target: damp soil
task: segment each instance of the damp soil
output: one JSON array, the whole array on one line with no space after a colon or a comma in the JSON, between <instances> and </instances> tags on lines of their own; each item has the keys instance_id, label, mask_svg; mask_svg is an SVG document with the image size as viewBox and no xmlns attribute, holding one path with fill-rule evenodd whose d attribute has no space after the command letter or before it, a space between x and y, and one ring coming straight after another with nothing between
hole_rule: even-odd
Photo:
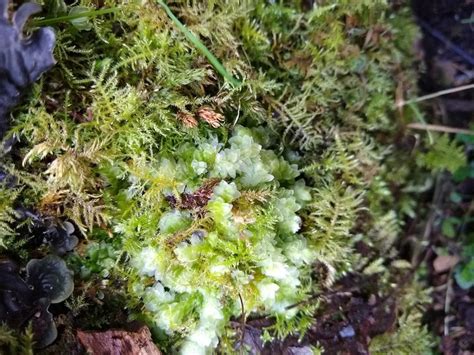
<instances>
[{"instance_id":1,"label":"damp soil","mask_svg":"<svg viewBox=\"0 0 474 355\"><path fill-rule=\"evenodd\" d=\"M421 71L420 87L422 91L429 92L470 84L474 82L474 0L412 0L412 6L423 36L421 41L420 52L426 67ZM446 111L450 113L449 122L458 125L467 125L474 111L474 90L467 90L459 93L453 93L438 100L445 106Z\"/></svg>"}]
</instances>

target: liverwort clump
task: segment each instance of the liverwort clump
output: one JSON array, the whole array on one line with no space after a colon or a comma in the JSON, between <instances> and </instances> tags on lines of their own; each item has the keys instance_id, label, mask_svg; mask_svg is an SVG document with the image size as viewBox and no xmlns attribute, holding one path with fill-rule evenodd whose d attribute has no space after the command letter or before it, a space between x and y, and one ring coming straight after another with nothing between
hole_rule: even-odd
<instances>
[{"instance_id":1,"label":"liverwort clump","mask_svg":"<svg viewBox=\"0 0 474 355\"><path fill-rule=\"evenodd\" d=\"M140 249L131 252L132 264L140 276L131 282L132 291L143 299L146 312L157 326L169 333L177 332L186 337L182 350L195 354L216 347L219 337L230 318L254 312L279 314L291 318L296 312L290 306L304 299L309 284L307 268L314 259L314 253L308 246L304 237L298 234L301 224L298 212L312 196L300 177L297 161L279 156L271 150L264 149L269 138L262 129L237 128L226 144L214 137L181 147L180 153L172 157L165 154L158 156L155 163L158 177L171 183L161 189L161 196L155 196L155 206L160 209L160 217L156 226L156 231L141 237ZM140 183L132 173L130 177L129 199L143 199L149 190L137 188ZM132 224L150 206L145 202L128 223ZM125 232L131 226L126 223L122 227Z\"/></svg>"}]
</instances>

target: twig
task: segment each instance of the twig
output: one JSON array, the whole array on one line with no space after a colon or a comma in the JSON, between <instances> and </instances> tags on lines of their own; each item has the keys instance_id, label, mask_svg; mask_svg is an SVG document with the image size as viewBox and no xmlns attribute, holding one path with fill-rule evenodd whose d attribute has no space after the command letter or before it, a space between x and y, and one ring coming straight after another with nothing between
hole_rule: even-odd
<instances>
[{"instance_id":1,"label":"twig","mask_svg":"<svg viewBox=\"0 0 474 355\"><path fill-rule=\"evenodd\" d=\"M452 286L453 282L452 277L452 268L451 268L448 279L445 298L444 311L445 315L444 320L444 336L448 336L449 334L449 315L450 308L453 292Z\"/></svg>"},{"instance_id":2,"label":"twig","mask_svg":"<svg viewBox=\"0 0 474 355\"><path fill-rule=\"evenodd\" d=\"M200 52L206 57L214 68L234 87L240 86L241 82L233 77L225 68L221 63L195 35L178 19L167 5L161 0L157 0L157 3L164 9L168 16L185 36L196 48Z\"/></svg>"},{"instance_id":3,"label":"twig","mask_svg":"<svg viewBox=\"0 0 474 355\"><path fill-rule=\"evenodd\" d=\"M471 65L474 65L474 58L462 48L451 41L442 33L430 25L421 18L417 18L420 25L422 27L430 34L435 38L445 44L448 49L454 52L461 57L467 62Z\"/></svg>"},{"instance_id":4,"label":"twig","mask_svg":"<svg viewBox=\"0 0 474 355\"><path fill-rule=\"evenodd\" d=\"M243 346L245 333L246 323L246 318L243 300L241 295L240 292L238 294L241 306L241 309L242 313L240 319L241 332L240 341L240 353L243 354Z\"/></svg>"},{"instance_id":5,"label":"twig","mask_svg":"<svg viewBox=\"0 0 474 355\"><path fill-rule=\"evenodd\" d=\"M423 116L418 107L418 106L413 103L411 103L407 106L414 112L416 118L423 124L427 124ZM433 136L429 130L427 130L427 133L430 145L434 144L434 140Z\"/></svg>"},{"instance_id":6,"label":"twig","mask_svg":"<svg viewBox=\"0 0 474 355\"><path fill-rule=\"evenodd\" d=\"M411 104L424 101L438 97L461 91L469 90L470 89L474 89L474 84L468 84L470 85L466 85L443 90L430 94L426 95L413 99L405 101L403 100L399 100L401 101L395 104L397 108L405 106Z\"/></svg>"},{"instance_id":7,"label":"twig","mask_svg":"<svg viewBox=\"0 0 474 355\"><path fill-rule=\"evenodd\" d=\"M421 241L416 245L413 253L412 260L413 269L417 269L422 262L426 261L428 255L429 243L429 239L432 232L432 228L436 218L438 214L438 209L444 195L444 175L439 172L436 176L436 181L433 194L432 200L430 206L430 210L424 230ZM422 244L428 244L427 248Z\"/></svg>"},{"instance_id":8,"label":"twig","mask_svg":"<svg viewBox=\"0 0 474 355\"><path fill-rule=\"evenodd\" d=\"M407 128L419 130L434 131L439 132L452 133L456 133L470 135L474 135L474 131L465 129L450 127L445 126L441 125L428 124L420 123L411 123L407 125Z\"/></svg>"},{"instance_id":9,"label":"twig","mask_svg":"<svg viewBox=\"0 0 474 355\"><path fill-rule=\"evenodd\" d=\"M232 127L233 129L236 125L240 117L241 103L239 98L239 103L237 111L237 115L233 123Z\"/></svg>"}]
</instances>

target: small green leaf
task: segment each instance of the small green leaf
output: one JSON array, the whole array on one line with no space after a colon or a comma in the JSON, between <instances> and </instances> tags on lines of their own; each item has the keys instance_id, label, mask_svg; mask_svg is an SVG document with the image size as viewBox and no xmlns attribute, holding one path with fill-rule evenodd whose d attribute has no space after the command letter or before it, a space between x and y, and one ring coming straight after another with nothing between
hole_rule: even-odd
<instances>
[{"instance_id":1,"label":"small green leaf","mask_svg":"<svg viewBox=\"0 0 474 355\"><path fill-rule=\"evenodd\" d=\"M459 193L455 192L452 192L450 195L450 201L457 204L461 202L462 201L462 197Z\"/></svg>"},{"instance_id":2,"label":"small green leaf","mask_svg":"<svg viewBox=\"0 0 474 355\"><path fill-rule=\"evenodd\" d=\"M472 162L471 164L463 166L454 172L453 177L456 182L461 182L469 178L473 178L474 176L474 165Z\"/></svg>"},{"instance_id":3,"label":"small green leaf","mask_svg":"<svg viewBox=\"0 0 474 355\"><path fill-rule=\"evenodd\" d=\"M92 25L90 21L88 16L86 14L90 12L90 9L86 7L82 6L75 6L69 11L69 15L71 16L75 16L80 14L84 14L84 17L80 17L76 18L70 20L70 22L77 30L82 31L89 31L92 29Z\"/></svg>"},{"instance_id":4,"label":"small green leaf","mask_svg":"<svg viewBox=\"0 0 474 355\"><path fill-rule=\"evenodd\" d=\"M453 217L449 217L444 220L442 225L441 226L441 231L443 235L449 238L454 238L456 235L456 231L458 227L461 222L459 218Z\"/></svg>"},{"instance_id":5,"label":"small green leaf","mask_svg":"<svg viewBox=\"0 0 474 355\"><path fill-rule=\"evenodd\" d=\"M454 275L456 281L460 287L464 289L468 289L474 286L474 259L471 259L466 265L456 268Z\"/></svg>"},{"instance_id":6,"label":"small green leaf","mask_svg":"<svg viewBox=\"0 0 474 355\"><path fill-rule=\"evenodd\" d=\"M466 257L470 258L474 258L474 243L470 242L472 243L465 243L465 244L463 248L462 254Z\"/></svg>"},{"instance_id":7,"label":"small green leaf","mask_svg":"<svg viewBox=\"0 0 474 355\"><path fill-rule=\"evenodd\" d=\"M463 134L457 134L456 137L457 140L466 144L474 144L474 137L473 135Z\"/></svg>"},{"instance_id":8,"label":"small green leaf","mask_svg":"<svg viewBox=\"0 0 474 355\"><path fill-rule=\"evenodd\" d=\"M442 234L447 237L450 238L454 238L456 235L457 228L461 222L458 218L452 217L448 217L443 221L442 226Z\"/></svg>"}]
</instances>

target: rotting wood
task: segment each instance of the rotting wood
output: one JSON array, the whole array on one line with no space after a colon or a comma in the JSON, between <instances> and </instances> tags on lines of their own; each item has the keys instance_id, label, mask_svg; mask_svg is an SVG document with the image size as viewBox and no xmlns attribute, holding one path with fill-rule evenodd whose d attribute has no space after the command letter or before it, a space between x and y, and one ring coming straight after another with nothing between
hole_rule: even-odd
<instances>
[{"instance_id":1,"label":"rotting wood","mask_svg":"<svg viewBox=\"0 0 474 355\"><path fill-rule=\"evenodd\" d=\"M117 330L99 331L77 331L77 338L88 354L95 355L161 355L160 351L153 342L150 331L147 327L143 326L136 331Z\"/></svg>"}]
</instances>

